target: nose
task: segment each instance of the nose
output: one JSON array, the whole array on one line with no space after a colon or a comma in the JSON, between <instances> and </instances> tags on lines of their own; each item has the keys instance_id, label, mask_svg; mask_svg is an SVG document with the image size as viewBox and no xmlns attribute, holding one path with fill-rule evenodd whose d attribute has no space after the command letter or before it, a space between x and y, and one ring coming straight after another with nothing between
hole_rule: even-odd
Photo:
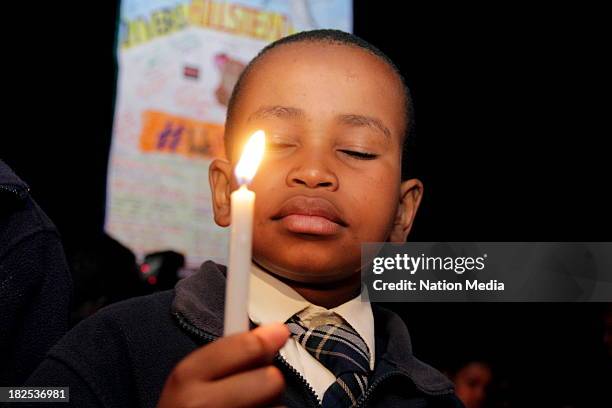
<instances>
[{"instance_id":1,"label":"nose","mask_svg":"<svg viewBox=\"0 0 612 408\"><path fill-rule=\"evenodd\" d=\"M309 188L322 188L331 191L335 191L338 187L338 180L336 174L327 166L323 157L315 157L311 155L308 157L304 156L296 160L295 165L290 171L287 176L287 184L291 187L303 186Z\"/></svg>"}]
</instances>

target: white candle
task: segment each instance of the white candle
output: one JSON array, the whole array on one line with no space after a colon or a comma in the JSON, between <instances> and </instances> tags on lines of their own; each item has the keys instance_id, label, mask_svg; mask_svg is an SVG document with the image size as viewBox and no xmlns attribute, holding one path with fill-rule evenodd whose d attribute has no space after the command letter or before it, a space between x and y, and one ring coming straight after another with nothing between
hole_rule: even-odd
<instances>
[{"instance_id":1,"label":"white candle","mask_svg":"<svg viewBox=\"0 0 612 408\"><path fill-rule=\"evenodd\" d=\"M224 335L229 335L240 332L248 331L249 327L248 308L248 300L252 250L252 231L255 193L247 189L247 185L255 175L265 149L265 135L263 131L257 131L248 140L238 163L235 169L235 173L240 187L231 193L231 222L230 247L225 300L224 325Z\"/></svg>"}]
</instances>

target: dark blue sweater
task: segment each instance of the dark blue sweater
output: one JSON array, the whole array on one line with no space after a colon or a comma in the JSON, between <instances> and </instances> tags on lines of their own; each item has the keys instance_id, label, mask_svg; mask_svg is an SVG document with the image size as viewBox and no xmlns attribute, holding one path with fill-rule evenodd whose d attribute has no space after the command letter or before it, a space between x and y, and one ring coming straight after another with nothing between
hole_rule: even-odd
<instances>
[{"instance_id":1,"label":"dark blue sweater","mask_svg":"<svg viewBox=\"0 0 612 408\"><path fill-rule=\"evenodd\" d=\"M79 324L58 343L28 381L28 385L51 386L70 386L70 404L80 407L152 407L156 405L165 381L173 367L189 353L199 346L215 340L222 334L226 267L207 261L196 274L179 282L175 289L118 303L107 307ZM395 314L374 304L376 362L374 376L363 407L461 407L454 394L452 383L438 371L416 359L412 354L408 332L402 320ZM278 355L274 363L284 372L287 384L282 403L289 407L313 407L318 405L317 398L303 378Z\"/></svg>"},{"instance_id":2,"label":"dark blue sweater","mask_svg":"<svg viewBox=\"0 0 612 408\"><path fill-rule=\"evenodd\" d=\"M19 385L23 383L43 359L46 353L68 330L70 298L72 287L72 281L58 233L54 225L34 201L30 195L28 186L14 174L4 162L0 159L0 386Z\"/></svg>"}]
</instances>

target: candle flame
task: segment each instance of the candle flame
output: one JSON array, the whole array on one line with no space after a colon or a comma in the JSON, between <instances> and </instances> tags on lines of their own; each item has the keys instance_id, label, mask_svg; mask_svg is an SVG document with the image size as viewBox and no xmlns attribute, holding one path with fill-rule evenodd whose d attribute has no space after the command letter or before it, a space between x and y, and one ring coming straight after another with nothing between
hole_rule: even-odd
<instances>
[{"instance_id":1,"label":"candle flame","mask_svg":"<svg viewBox=\"0 0 612 408\"><path fill-rule=\"evenodd\" d=\"M265 133L261 129L251 135L244 148L241 156L235 169L235 175L238 181L241 185L250 183L253 178L262 159L265 149Z\"/></svg>"}]
</instances>

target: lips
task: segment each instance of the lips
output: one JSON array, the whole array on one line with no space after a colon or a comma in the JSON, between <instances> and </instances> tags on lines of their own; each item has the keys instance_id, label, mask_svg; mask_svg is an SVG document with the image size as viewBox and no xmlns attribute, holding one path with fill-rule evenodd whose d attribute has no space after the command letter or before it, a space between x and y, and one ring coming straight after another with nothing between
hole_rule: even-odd
<instances>
[{"instance_id":1,"label":"lips","mask_svg":"<svg viewBox=\"0 0 612 408\"><path fill-rule=\"evenodd\" d=\"M343 219L334 205L328 200L318 197L294 196L285 202L280 209L271 219L278 220L288 230L295 233L299 233L319 235L332 235L338 233L344 227L348 225Z\"/></svg>"}]
</instances>

